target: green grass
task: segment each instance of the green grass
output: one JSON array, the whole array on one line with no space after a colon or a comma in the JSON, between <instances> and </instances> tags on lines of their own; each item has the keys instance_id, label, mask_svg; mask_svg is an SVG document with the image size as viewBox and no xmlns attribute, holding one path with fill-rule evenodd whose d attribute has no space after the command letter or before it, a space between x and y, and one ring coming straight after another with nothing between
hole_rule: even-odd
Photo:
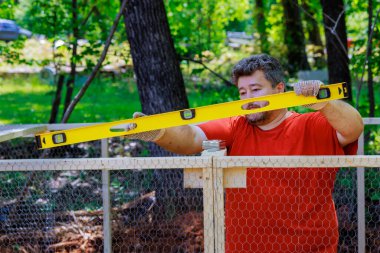
<instances>
[{"instance_id":1,"label":"green grass","mask_svg":"<svg viewBox=\"0 0 380 253\"><path fill-rule=\"evenodd\" d=\"M4 77L0 78L0 124L17 124L40 123L47 123L49 119L50 115L52 101L55 93L55 87L47 84L42 83L37 75L21 76ZM114 82L107 78L97 78L91 85L82 99L77 105L68 122L76 123L93 122L102 122L130 118L133 112L141 110L141 107L135 85L125 80L120 79ZM61 105L59 116L60 119L62 115L62 107ZM75 87L75 95L78 91L80 87ZM62 95L62 101L65 93L64 88Z\"/></svg>"},{"instance_id":2,"label":"green grass","mask_svg":"<svg viewBox=\"0 0 380 253\"><path fill-rule=\"evenodd\" d=\"M55 87L42 82L37 75L21 76L15 75L10 77L0 77L0 124L18 124L47 123L49 119L50 115L52 101L55 93ZM133 113L137 111L141 111L141 106L137 90L136 84L128 79L119 78L114 81L109 78L105 78L101 77L94 80L86 92L85 95L77 105L69 120L70 123L105 122L131 118ZM187 91L190 107L196 107L229 101L238 99L237 92L235 87L229 87L210 85L187 85ZM60 107L59 120L62 116L62 106ZM62 101L63 101L66 90L64 89L62 93ZM80 87L76 86L74 95L77 93Z\"/></svg>"}]
</instances>

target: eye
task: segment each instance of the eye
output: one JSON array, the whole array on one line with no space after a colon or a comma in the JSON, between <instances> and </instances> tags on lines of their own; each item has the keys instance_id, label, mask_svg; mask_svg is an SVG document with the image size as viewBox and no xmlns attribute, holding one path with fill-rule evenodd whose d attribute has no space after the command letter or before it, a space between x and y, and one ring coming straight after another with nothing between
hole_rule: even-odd
<instances>
[{"instance_id":1,"label":"eye","mask_svg":"<svg viewBox=\"0 0 380 253\"><path fill-rule=\"evenodd\" d=\"M245 91L241 91L239 92L240 96L243 96L247 93Z\"/></svg>"}]
</instances>

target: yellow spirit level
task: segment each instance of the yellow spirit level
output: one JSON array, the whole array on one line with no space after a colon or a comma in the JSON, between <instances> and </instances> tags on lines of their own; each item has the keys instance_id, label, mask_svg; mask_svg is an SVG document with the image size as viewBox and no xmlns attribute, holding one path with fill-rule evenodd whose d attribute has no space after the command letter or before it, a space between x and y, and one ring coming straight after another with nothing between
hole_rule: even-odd
<instances>
[{"instance_id":1,"label":"yellow spirit level","mask_svg":"<svg viewBox=\"0 0 380 253\"><path fill-rule=\"evenodd\" d=\"M293 91L271 95L206 106L170 112L131 119L111 122L71 129L58 131L40 133L35 135L38 149L42 149L89 141L126 135L166 128L197 123L212 120L273 110L316 103L345 98L349 95L346 83L338 83L321 87L317 96L298 96ZM267 106L247 110L243 108L244 104L263 101L267 102ZM136 128L127 131L129 124L135 124Z\"/></svg>"}]
</instances>

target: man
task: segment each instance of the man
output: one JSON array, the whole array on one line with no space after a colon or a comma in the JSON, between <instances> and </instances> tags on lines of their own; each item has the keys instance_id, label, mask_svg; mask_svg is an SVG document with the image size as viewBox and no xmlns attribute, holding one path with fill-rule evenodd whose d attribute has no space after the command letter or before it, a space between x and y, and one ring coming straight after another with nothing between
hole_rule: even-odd
<instances>
[{"instance_id":1,"label":"man","mask_svg":"<svg viewBox=\"0 0 380 253\"><path fill-rule=\"evenodd\" d=\"M337 169L325 168L312 169L308 168L248 168L247 173L247 187L243 189L226 189L225 213L226 235L226 252L336 252L338 240L338 225L332 195L334 181ZM357 149L357 140L363 129L363 123L359 113L348 104L342 101L330 101L307 106L317 112L301 114L282 109L212 121L195 126L183 126L149 132L150 136L143 134L137 134L136 138L153 141L167 150L181 154L194 154L202 151L202 141L207 140L218 139L226 141L228 155L233 156L307 155L334 155L355 154ZM238 88L241 99L256 97L284 92L285 86L283 72L279 62L271 56L260 54L243 59L234 68L232 72L233 81ZM321 81L306 81L295 84L294 88L297 95L317 96ZM263 101L245 105L245 109L253 110L266 105ZM142 116L135 113L134 117Z\"/></svg>"}]
</instances>

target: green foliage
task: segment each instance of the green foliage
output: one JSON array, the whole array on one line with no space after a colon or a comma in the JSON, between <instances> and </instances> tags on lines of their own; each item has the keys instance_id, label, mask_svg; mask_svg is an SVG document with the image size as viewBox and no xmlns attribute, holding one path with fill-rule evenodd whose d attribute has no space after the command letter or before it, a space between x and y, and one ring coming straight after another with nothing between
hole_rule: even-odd
<instances>
[{"instance_id":1,"label":"green foliage","mask_svg":"<svg viewBox=\"0 0 380 253\"><path fill-rule=\"evenodd\" d=\"M238 94L237 90L235 86L225 86L203 85L195 85L192 93L188 94L189 101L192 107L196 107L220 103L237 100L238 98ZM202 94L202 98L200 98L199 94Z\"/></svg>"},{"instance_id":2,"label":"green foliage","mask_svg":"<svg viewBox=\"0 0 380 253\"><path fill-rule=\"evenodd\" d=\"M203 0L197 1L165 0L167 15L173 37L177 51L180 55L187 55L191 57L196 55L201 56L203 51L211 51L217 55L220 53L220 49L225 42L226 31L225 28L230 21L240 21L248 18L247 14L249 9L249 4L247 0L242 1L222 0Z\"/></svg>"},{"instance_id":3,"label":"green foliage","mask_svg":"<svg viewBox=\"0 0 380 253\"><path fill-rule=\"evenodd\" d=\"M22 58L22 50L24 46L25 39L20 39L15 41L9 42L0 41L0 62L2 61L6 63L13 64L20 64L31 63ZM15 7L14 5L14 1L12 0L3 0L5 1L0 1L0 18L3 19L7 19L14 20L15 17L14 12Z\"/></svg>"},{"instance_id":4,"label":"green foliage","mask_svg":"<svg viewBox=\"0 0 380 253\"><path fill-rule=\"evenodd\" d=\"M276 0L269 6L269 10L266 18L269 26L268 38L270 45L270 54L280 60L280 62L286 67L286 48L284 44L284 37L283 14L283 8L280 0Z\"/></svg>"},{"instance_id":5,"label":"green foliage","mask_svg":"<svg viewBox=\"0 0 380 253\"><path fill-rule=\"evenodd\" d=\"M3 19L9 19L13 20L14 18L14 0L4 0L0 1L0 18Z\"/></svg>"},{"instance_id":6,"label":"green foliage","mask_svg":"<svg viewBox=\"0 0 380 253\"><path fill-rule=\"evenodd\" d=\"M0 41L0 62L3 61L4 63L13 64L23 64L32 65L34 61L30 59L29 60L24 58L22 50L23 50L25 42L25 38L21 38L19 39L14 41L8 42Z\"/></svg>"},{"instance_id":7,"label":"green foliage","mask_svg":"<svg viewBox=\"0 0 380 253\"><path fill-rule=\"evenodd\" d=\"M304 28L312 26L310 25L312 24L305 22L306 18L304 17L308 16L316 21L318 24L323 24L323 18L322 7L320 1L310 1L302 0L300 4L301 11L300 9L301 14L303 17L303 24ZM310 12L311 12L315 15L313 15L310 17L311 13L309 13L308 14L306 8L305 10L302 4L304 2L306 2L308 6ZM324 28L323 25L321 25L320 28L321 35L323 36L324 32ZM308 34L305 33L306 39Z\"/></svg>"},{"instance_id":8,"label":"green foliage","mask_svg":"<svg viewBox=\"0 0 380 253\"><path fill-rule=\"evenodd\" d=\"M78 8L77 12L78 18L77 24L73 24L72 11L72 0L62 0L34 0L36 1L21 0L19 5L16 10L19 22L23 25L28 28L36 34L40 34L44 35L50 39L70 39L72 35L72 29L74 25L79 27L80 38L85 38L91 41L103 41L106 39L113 20L112 17L116 16L119 6L119 1L97 0L86 0L78 1Z\"/></svg>"},{"instance_id":9,"label":"green foliage","mask_svg":"<svg viewBox=\"0 0 380 253\"><path fill-rule=\"evenodd\" d=\"M69 55L74 43L79 43L78 55L71 60L78 65L84 66L89 69L94 66L99 56L113 22L113 18L116 14L119 8L119 1L98 0L88 0L78 1L78 7L77 12L78 20L74 25L73 17L72 0L66 0L62 1L58 0L38 0L34 1L22 0L16 10L20 25L21 24L30 30L35 34L44 35L52 44L54 54L42 63L47 64L54 61L56 64L65 65L67 61L67 55ZM79 37L75 38L73 34L73 27L78 26ZM118 39L126 37L119 33L116 37ZM78 41L78 39L83 39L83 41ZM63 43L56 44L59 41Z\"/></svg>"},{"instance_id":10,"label":"green foliage","mask_svg":"<svg viewBox=\"0 0 380 253\"><path fill-rule=\"evenodd\" d=\"M357 0L348 2L347 9L347 23L348 37L352 39L353 47L348 51L351 56L350 69L357 90L361 84L361 94L359 101L355 101L361 109L362 116L368 115L369 102L368 100L367 79L368 67L366 60L370 61L371 65L371 68L375 78L379 76L380 70L380 49L378 41L380 40L380 33L378 32L380 28L380 16L377 20L377 24L373 24L375 28L372 40L372 54L367 59L368 28L368 1L360 1ZM378 1L373 1L373 23L380 4ZM380 116L379 114L378 97L377 100L375 98L375 116ZM374 88L375 97L379 90L378 84L375 84ZM364 82L361 82L362 78Z\"/></svg>"},{"instance_id":11,"label":"green foliage","mask_svg":"<svg viewBox=\"0 0 380 253\"><path fill-rule=\"evenodd\" d=\"M367 84L365 80L363 81L361 91L358 103L358 109L361 114L362 117L367 117L369 114L369 108L368 91ZM380 115L380 106L378 102L376 101L380 101L380 95L379 97L380 91L380 85L379 81L374 83L374 87L375 107L375 117L379 117ZM356 98L357 90L360 83L357 79L353 82L354 98Z\"/></svg>"},{"instance_id":12,"label":"green foliage","mask_svg":"<svg viewBox=\"0 0 380 253\"><path fill-rule=\"evenodd\" d=\"M366 144L368 144L366 148L368 149L369 154L376 155L380 155L380 128L378 129L372 129L371 133L370 131L369 142ZM373 128L375 128L374 126Z\"/></svg>"},{"instance_id":13,"label":"green foliage","mask_svg":"<svg viewBox=\"0 0 380 253\"><path fill-rule=\"evenodd\" d=\"M365 179L365 184L366 196L372 201L380 201L380 168L366 168ZM365 144L365 154L372 155L380 155L380 126L367 126L365 129L365 133L364 135L366 139ZM380 99L378 96L377 99Z\"/></svg>"},{"instance_id":14,"label":"green foliage","mask_svg":"<svg viewBox=\"0 0 380 253\"><path fill-rule=\"evenodd\" d=\"M71 30L70 13L70 2L66 0L66 1L53 0L53 1L40 0L30 1L26 0L22 0L16 10L16 15L20 24L30 30L35 34L41 34L51 39L65 38L67 32Z\"/></svg>"}]
</instances>

